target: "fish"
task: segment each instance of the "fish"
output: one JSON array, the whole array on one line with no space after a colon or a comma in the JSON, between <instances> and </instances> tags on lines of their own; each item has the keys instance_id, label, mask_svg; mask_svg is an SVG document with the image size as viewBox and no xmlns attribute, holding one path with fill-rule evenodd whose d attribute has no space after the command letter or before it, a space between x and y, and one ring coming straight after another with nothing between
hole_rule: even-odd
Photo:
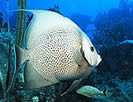
<instances>
[{"instance_id":1,"label":"fish","mask_svg":"<svg viewBox=\"0 0 133 102\"><path fill-rule=\"evenodd\" d=\"M96 98L97 99L101 97L99 96L107 96L107 89L106 88L102 91L101 91L95 87L88 85L84 85L86 86L83 86L76 91L78 94L91 98Z\"/></svg>"},{"instance_id":2,"label":"fish","mask_svg":"<svg viewBox=\"0 0 133 102\"><path fill-rule=\"evenodd\" d=\"M19 61L18 61L20 65L27 61L27 63L25 67L24 75L25 81L25 87L28 88L32 89L33 88L37 88L49 86L60 82L64 80L74 80L74 81L71 87L64 93L66 93L75 88L76 84L77 83L81 82L82 79L90 74L91 72L102 60L101 56L98 54L94 46L88 36L72 21L70 19L55 12L44 10L28 10L21 9L15 11L25 11L33 13L33 17L26 30L25 35L25 47L23 48L16 46L17 55L19 59Z\"/></svg>"}]
</instances>

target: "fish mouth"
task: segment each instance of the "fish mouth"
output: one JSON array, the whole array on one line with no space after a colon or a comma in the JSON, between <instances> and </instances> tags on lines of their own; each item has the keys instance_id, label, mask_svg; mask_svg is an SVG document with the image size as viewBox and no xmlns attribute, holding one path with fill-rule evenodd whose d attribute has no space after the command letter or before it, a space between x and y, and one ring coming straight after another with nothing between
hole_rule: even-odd
<instances>
[{"instance_id":1,"label":"fish mouth","mask_svg":"<svg viewBox=\"0 0 133 102\"><path fill-rule=\"evenodd\" d=\"M90 59L90 63L87 61L87 58L86 60L88 64L89 67L93 67L94 68L99 65L99 64L102 60L101 56L99 54L98 59L96 62L97 63L91 64L93 65L89 64L92 63L92 59Z\"/></svg>"},{"instance_id":2,"label":"fish mouth","mask_svg":"<svg viewBox=\"0 0 133 102\"><path fill-rule=\"evenodd\" d=\"M102 58L99 54L98 60L96 66L102 61Z\"/></svg>"},{"instance_id":3,"label":"fish mouth","mask_svg":"<svg viewBox=\"0 0 133 102\"><path fill-rule=\"evenodd\" d=\"M101 56L99 55L98 54L98 59L95 65L92 66L95 67L99 65L99 64L102 60Z\"/></svg>"},{"instance_id":4,"label":"fish mouth","mask_svg":"<svg viewBox=\"0 0 133 102\"><path fill-rule=\"evenodd\" d=\"M89 64L93 62L92 59L93 58L90 58L89 62L85 56L85 53L83 51L83 57L85 61L88 65L88 67L93 67L94 68L102 61L102 57L99 55L97 55L97 61L93 64ZM90 55L90 57L91 57L91 56Z\"/></svg>"}]
</instances>

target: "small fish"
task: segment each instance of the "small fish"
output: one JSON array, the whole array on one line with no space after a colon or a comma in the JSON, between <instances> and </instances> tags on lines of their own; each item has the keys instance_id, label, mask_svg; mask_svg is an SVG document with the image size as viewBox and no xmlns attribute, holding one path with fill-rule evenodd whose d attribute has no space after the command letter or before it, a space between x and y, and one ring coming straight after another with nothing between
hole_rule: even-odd
<instances>
[{"instance_id":1,"label":"small fish","mask_svg":"<svg viewBox=\"0 0 133 102\"><path fill-rule=\"evenodd\" d=\"M105 95L103 96L107 96L106 92L107 94L107 90L106 89L103 91L101 91L95 87L87 85L85 86L84 86L78 89L76 92L81 95L91 98L95 98L98 99L99 97Z\"/></svg>"},{"instance_id":2,"label":"small fish","mask_svg":"<svg viewBox=\"0 0 133 102\"><path fill-rule=\"evenodd\" d=\"M90 73L101 61L102 60L100 56L97 52L90 40L84 32L74 23L69 19L57 13L51 11L41 10L16 10L19 11L28 11L33 13L33 17L26 31L25 42L26 49L22 49L22 48L16 46L17 55L19 56L19 63L22 64L28 59L27 64L25 70L25 79L26 87L29 88L38 88L47 86L55 84L60 82L63 80L75 80L72 85L66 92L66 93L75 88L75 87L82 79L83 78L89 75Z\"/></svg>"}]
</instances>

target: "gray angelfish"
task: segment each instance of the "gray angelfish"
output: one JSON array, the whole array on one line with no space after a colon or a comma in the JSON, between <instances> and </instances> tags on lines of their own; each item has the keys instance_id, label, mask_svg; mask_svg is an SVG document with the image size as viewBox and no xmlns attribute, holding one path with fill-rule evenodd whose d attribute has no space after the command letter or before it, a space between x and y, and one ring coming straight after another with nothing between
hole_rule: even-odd
<instances>
[{"instance_id":1,"label":"gray angelfish","mask_svg":"<svg viewBox=\"0 0 133 102\"><path fill-rule=\"evenodd\" d=\"M19 59L20 57L19 62L20 64L24 63L24 61L28 60L25 70L25 79L26 87L29 88L38 88L47 86L52 85L58 83L63 80L76 80L72 85L67 92L68 92L73 89L75 85L81 81L81 79L89 75L93 68L94 68L101 62L101 58L99 54L96 51L96 50L90 40L84 32L74 23L69 19L57 13L49 11L41 10L16 10L19 11L28 11L33 13L33 17L26 31L26 44L27 50L25 50L21 48L17 48Z\"/></svg>"}]
</instances>

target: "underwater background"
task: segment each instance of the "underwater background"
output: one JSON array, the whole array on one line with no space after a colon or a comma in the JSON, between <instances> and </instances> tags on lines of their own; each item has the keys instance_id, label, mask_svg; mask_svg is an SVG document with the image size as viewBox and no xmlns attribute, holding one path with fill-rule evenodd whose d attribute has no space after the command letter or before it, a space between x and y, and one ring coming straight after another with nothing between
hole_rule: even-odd
<instances>
[{"instance_id":1,"label":"underwater background","mask_svg":"<svg viewBox=\"0 0 133 102\"><path fill-rule=\"evenodd\" d=\"M0 0L0 102L133 102L133 0ZM66 81L47 87L38 89L28 90L23 90L24 84L24 68L16 68L16 54L14 49L14 43L20 43L15 41L15 39L21 39L23 37L16 34L23 33L28 25L32 17L32 13L16 12L7 12L7 10L14 10L19 8L28 9L50 10L61 14L69 18L74 22L88 35L101 56L103 60L93 71L93 72L82 81L78 87L69 93L61 97L59 94L63 93L67 88L71 85L72 81ZM101 90L107 89L108 93L107 97L103 96L97 99L85 97L78 94L76 92L77 89L84 85L91 85Z\"/></svg>"}]
</instances>

